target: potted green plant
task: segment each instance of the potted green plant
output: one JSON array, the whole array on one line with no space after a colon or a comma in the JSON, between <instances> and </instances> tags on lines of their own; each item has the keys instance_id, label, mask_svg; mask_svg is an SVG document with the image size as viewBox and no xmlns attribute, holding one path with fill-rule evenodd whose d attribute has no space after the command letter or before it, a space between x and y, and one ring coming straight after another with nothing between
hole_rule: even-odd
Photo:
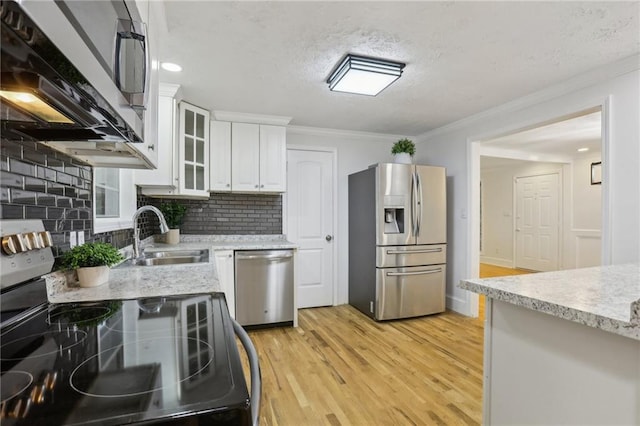
<instances>
[{"instance_id":1,"label":"potted green plant","mask_svg":"<svg viewBox=\"0 0 640 426\"><path fill-rule=\"evenodd\" d=\"M170 229L165 235L165 242L168 244L178 244L180 237L180 227L187 210L186 206L176 201L172 201L161 204L159 207Z\"/></svg>"},{"instance_id":2,"label":"potted green plant","mask_svg":"<svg viewBox=\"0 0 640 426\"><path fill-rule=\"evenodd\" d=\"M108 243L96 242L93 243L87 243L74 247L63 254L61 262L64 269L77 270L78 280L81 287L93 287L101 285L107 282L109 277L109 268L125 259L115 247Z\"/></svg>"},{"instance_id":3,"label":"potted green plant","mask_svg":"<svg viewBox=\"0 0 640 426\"><path fill-rule=\"evenodd\" d=\"M408 164L412 164L412 158L415 153L415 144L410 139L404 138L397 141L392 147L391 152L394 156L394 161L398 163Z\"/></svg>"}]
</instances>

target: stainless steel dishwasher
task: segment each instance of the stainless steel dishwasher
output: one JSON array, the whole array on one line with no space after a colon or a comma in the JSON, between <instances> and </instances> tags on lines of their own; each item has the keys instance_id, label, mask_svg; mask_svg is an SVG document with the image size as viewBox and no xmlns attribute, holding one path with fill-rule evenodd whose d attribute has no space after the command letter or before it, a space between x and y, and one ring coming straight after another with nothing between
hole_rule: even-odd
<instances>
[{"instance_id":1,"label":"stainless steel dishwasher","mask_svg":"<svg viewBox=\"0 0 640 426\"><path fill-rule=\"evenodd\" d=\"M293 294L294 290L293 269L293 250L253 250L251 251L235 251L235 261L236 319L241 325L246 326L286 323L293 323L294 307Z\"/></svg>"}]
</instances>

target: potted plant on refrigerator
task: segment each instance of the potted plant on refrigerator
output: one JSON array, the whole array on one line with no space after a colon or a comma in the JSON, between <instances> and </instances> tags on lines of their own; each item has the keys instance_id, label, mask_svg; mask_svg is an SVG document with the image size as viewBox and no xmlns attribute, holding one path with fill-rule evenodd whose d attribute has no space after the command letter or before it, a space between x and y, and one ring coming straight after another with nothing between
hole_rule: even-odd
<instances>
[{"instance_id":1,"label":"potted plant on refrigerator","mask_svg":"<svg viewBox=\"0 0 640 426\"><path fill-rule=\"evenodd\" d=\"M404 138L397 141L392 147L391 152L394 156L394 160L396 163L411 164L412 162L412 158L415 153L415 145L410 139Z\"/></svg>"},{"instance_id":2,"label":"potted plant on refrigerator","mask_svg":"<svg viewBox=\"0 0 640 426\"><path fill-rule=\"evenodd\" d=\"M124 260L123 256L120 253L115 247L108 243L96 242L92 243L87 243L74 247L70 250L64 253L61 260L62 267L68 270L76 270L80 287L95 287L103 284L108 281L110 267Z\"/></svg>"},{"instance_id":3,"label":"potted plant on refrigerator","mask_svg":"<svg viewBox=\"0 0 640 426\"><path fill-rule=\"evenodd\" d=\"M164 203L159 206L160 211L162 212L170 229L165 236L165 242L168 244L178 244L180 239L180 231L179 229L187 210L186 206L176 201L169 201L171 202Z\"/></svg>"}]
</instances>

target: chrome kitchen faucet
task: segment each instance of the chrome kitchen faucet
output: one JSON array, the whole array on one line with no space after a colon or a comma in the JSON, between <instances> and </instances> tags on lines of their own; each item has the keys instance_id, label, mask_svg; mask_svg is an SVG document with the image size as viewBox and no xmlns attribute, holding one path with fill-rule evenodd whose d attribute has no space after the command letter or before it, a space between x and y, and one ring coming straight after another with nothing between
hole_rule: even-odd
<instances>
[{"instance_id":1,"label":"chrome kitchen faucet","mask_svg":"<svg viewBox=\"0 0 640 426\"><path fill-rule=\"evenodd\" d=\"M139 229L137 226L137 221L140 214L146 211L150 211L154 213L158 216L160 223L160 230L163 234L169 231L169 228L164 217L162 213L159 209L155 207L150 205L140 207L134 214L133 219L134 238L133 245L133 259L137 259L139 256L139 247L140 243L139 236Z\"/></svg>"}]
</instances>

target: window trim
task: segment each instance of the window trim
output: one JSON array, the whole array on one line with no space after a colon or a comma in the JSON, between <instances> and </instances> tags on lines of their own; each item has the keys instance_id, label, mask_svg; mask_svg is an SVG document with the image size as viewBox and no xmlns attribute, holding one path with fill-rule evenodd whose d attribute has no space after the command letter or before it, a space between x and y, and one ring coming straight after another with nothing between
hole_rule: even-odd
<instances>
[{"instance_id":1,"label":"window trim","mask_svg":"<svg viewBox=\"0 0 640 426\"><path fill-rule=\"evenodd\" d=\"M130 169L119 169L120 174L119 179L119 193L120 211L118 217L100 218L96 217L95 200L96 193L95 188L95 172L96 168L94 168L92 186L93 192L92 197L94 209L92 209L93 223L93 232L94 234L133 228L133 223L132 219L137 207L136 194L136 187L134 183L134 171Z\"/></svg>"}]
</instances>

